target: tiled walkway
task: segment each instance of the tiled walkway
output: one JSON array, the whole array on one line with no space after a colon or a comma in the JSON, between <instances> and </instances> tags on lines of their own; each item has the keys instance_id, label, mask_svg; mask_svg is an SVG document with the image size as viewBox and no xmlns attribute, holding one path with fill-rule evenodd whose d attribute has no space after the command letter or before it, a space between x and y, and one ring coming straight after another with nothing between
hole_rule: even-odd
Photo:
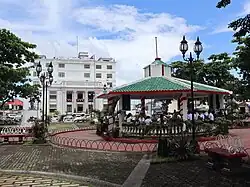
<instances>
[{"instance_id":1,"label":"tiled walkway","mask_svg":"<svg viewBox=\"0 0 250 187\"><path fill-rule=\"evenodd\" d=\"M89 179L95 180L102 181L101 185L97 181L98 185L95 186L103 186L103 181L108 182L114 184L122 184L126 179L132 171L142 156L142 154L135 154L103 152L96 152L80 150L76 149L60 148L51 146L27 145L2 145L0 148L0 169L4 170L33 171L42 172L64 174L73 176L86 177ZM92 184L91 180L90 182L86 184ZM65 180L67 179L61 178Z\"/></svg>"},{"instance_id":2,"label":"tiled walkway","mask_svg":"<svg viewBox=\"0 0 250 187\"><path fill-rule=\"evenodd\" d=\"M21 186L32 187L44 187L48 186L67 187L89 187L76 183L67 181L63 181L51 178L43 177L36 177L24 175L18 175L12 174L0 173L0 187L17 187Z\"/></svg>"}]
</instances>

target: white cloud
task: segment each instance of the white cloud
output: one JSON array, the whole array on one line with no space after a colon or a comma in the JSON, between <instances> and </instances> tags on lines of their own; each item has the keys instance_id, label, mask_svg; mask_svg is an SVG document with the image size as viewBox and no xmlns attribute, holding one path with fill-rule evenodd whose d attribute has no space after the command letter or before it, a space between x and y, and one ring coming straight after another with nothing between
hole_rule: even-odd
<instances>
[{"instance_id":1,"label":"white cloud","mask_svg":"<svg viewBox=\"0 0 250 187\"><path fill-rule=\"evenodd\" d=\"M73 1L67 0L62 1L56 0L51 1L47 0L32 1L33 0L24 0L26 3L30 1L30 5L25 6L18 1L1 0L0 4L2 8L12 9L6 4L14 3L28 15L29 19L23 21L4 18L0 18L0 27L8 27L25 40L38 44L36 51L41 54L45 54L50 57L56 56L76 56L76 47L69 44L69 42L76 41L76 36L79 35L79 51L88 51L99 56L108 56L113 57L118 61L117 66L117 82L119 85L142 77L142 68L153 61L155 56L154 41L154 37L157 36L159 45L159 53L164 61L168 61L173 57L180 54L178 46L182 35L195 32L204 28L193 25L188 25L185 19L165 13L158 13L142 12L135 7L122 5L104 6L89 6L89 4L83 4L78 0ZM104 35L113 35L112 39L97 39Z\"/></svg>"},{"instance_id":2,"label":"white cloud","mask_svg":"<svg viewBox=\"0 0 250 187\"><path fill-rule=\"evenodd\" d=\"M211 34L216 34L228 32L233 32L233 29L229 28L227 27L229 26L221 26L217 27L214 31L213 30Z\"/></svg>"}]
</instances>

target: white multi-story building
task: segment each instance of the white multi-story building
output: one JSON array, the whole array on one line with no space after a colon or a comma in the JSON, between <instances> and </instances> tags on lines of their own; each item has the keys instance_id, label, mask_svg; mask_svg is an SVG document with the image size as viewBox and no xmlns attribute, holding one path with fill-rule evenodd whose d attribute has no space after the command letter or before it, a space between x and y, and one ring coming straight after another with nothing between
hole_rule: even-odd
<instances>
[{"instance_id":1,"label":"white multi-story building","mask_svg":"<svg viewBox=\"0 0 250 187\"><path fill-rule=\"evenodd\" d=\"M48 59L43 54L36 62L37 64L40 60L43 70L43 72L47 72L47 68L50 62L52 62L54 70L53 73L53 78L54 80L51 86L48 87L47 98L47 109L48 113L54 112L56 109L60 114L71 113L84 113L88 112L92 109L102 110L103 105L107 104L107 101L100 99L95 99L95 95L96 95L103 91L104 85L108 88L114 87L116 83L116 63L114 59L110 58L103 58L95 59L95 56L89 57L88 52L83 52L79 54L78 58L58 58ZM40 84L39 79L36 72L35 65L34 68L31 68L31 79L33 84Z\"/></svg>"}]
</instances>

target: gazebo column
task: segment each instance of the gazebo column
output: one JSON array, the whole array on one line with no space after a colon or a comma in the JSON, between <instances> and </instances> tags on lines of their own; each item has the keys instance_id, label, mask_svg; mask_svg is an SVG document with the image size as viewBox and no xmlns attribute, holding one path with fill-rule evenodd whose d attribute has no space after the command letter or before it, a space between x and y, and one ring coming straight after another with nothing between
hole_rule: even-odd
<instances>
[{"instance_id":1,"label":"gazebo column","mask_svg":"<svg viewBox=\"0 0 250 187\"><path fill-rule=\"evenodd\" d=\"M119 116L118 114L119 118L119 135L121 138L122 134L122 125L124 121L125 115L124 111L122 110L123 108L123 98L124 97L120 96L119 103L119 107L118 107L120 112L121 112Z\"/></svg>"},{"instance_id":2,"label":"gazebo column","mask_svg":"<svg viewBox=\"0 0 250 187\"><path fill-rule=\"evenodd\" d=\"M188 108L188 101L186 93L185 93L181 95L180 100L180 114L182 115L183 119L183 120L187 120Z\"/></svg>"},{"instance_id":3,"label":"gazebo column","mask_svg":"<svg viewBox=\"0 0 250 187\"><path fill-rule=\"evenodd\" d=\"M216 102L217 98L216 100L216 94L213 94L213 98L212 107L214 111L217 109L216 106Z\"/></svg>"},{"instance_id":4,"label":"gazebo column","mask_svg":"<svg viewBox=\"0 0 250 187\"><path fill-rule=\"evenodd\" d=\"M145 103L145 97L141 97L141 114L145 116L145 112L146 108Z\"/></svg>"},{"instance_id":5,"label":"gazebo column","mask_svg":"<svg viewBox=\"0 0 250 187\"><path fill-rule=\"evenodd\" d=\"M220 109L224 109L225 107L225 102L224 95L219 95L219 103Z\"/></svg>"}]
</instances>

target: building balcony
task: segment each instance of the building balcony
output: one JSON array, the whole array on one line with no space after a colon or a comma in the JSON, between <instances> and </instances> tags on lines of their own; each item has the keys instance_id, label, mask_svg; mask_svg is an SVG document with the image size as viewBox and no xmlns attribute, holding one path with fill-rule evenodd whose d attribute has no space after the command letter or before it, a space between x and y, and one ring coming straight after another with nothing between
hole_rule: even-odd
<instances>
[{"instance_id":1,"label":"building balcony","mask_svg":"<svg viewBox=\"0 0 250 187\"><path fill-rule=\"evenodd\" d=\"M67 102L72 102L72 99L66 99Z\"/></svg>"},{"instance_id":2,"label":"building balcony","mask_svg":"<svg viewBox=\"0 0 250 187\"><path fill-rule=\"evenodd\" d=\"M84 102L84 99L76 99L76 102Z\"/></svg>"}]
</instances>

